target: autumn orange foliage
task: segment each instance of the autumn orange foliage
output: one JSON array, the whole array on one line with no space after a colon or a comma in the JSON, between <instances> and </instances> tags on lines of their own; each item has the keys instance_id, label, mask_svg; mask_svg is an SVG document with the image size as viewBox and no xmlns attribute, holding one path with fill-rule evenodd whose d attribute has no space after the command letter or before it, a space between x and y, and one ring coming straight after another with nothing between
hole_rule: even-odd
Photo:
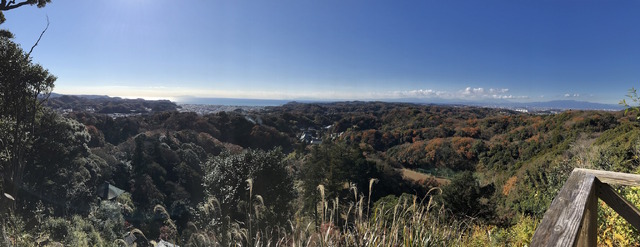
<instances>
[{"instance_id":1,"label":"autumn orange foliage","mask_svg":"<svg viewBox=\"0 0 640 247\"><path fill-rule=\"evenodd\" d=\"M513 188L515 185L517 181L517 176L513 176L509 178L503 187L503 191L502 189L503 195L508 196L510 192Z\"/></svg>"}]
</instances>

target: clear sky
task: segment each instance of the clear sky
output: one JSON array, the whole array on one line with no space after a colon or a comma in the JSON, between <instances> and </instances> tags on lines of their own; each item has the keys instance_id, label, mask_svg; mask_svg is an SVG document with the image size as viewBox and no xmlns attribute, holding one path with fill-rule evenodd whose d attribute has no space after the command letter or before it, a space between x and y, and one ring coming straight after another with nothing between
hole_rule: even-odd
<instances>
[{"instance_id":1,"label":"clear sky","mask_svg":"<svg viewBox=\"0 0 640 247\"><path fill-rule=\"evenodd\" d=\"M365 0L280 1L156 0L102 0L82 1L55 0L42 10L31 6L5 12L8 21L0 27L11 30L25 50L30 48L46 24L46 15L50 18L51 26L33 53L34 60L59 77L54 92L74 94L105 94L116 96L155 98L171 98L182 96L280 99L320 99L351 100L413 98L479 100L508 99L514 101L541 101L571 99L615 104L623 98L629 88L640 85L640 1L534 1L518 0L496 1L385 1Z\"/></svg>"}]
</instances>

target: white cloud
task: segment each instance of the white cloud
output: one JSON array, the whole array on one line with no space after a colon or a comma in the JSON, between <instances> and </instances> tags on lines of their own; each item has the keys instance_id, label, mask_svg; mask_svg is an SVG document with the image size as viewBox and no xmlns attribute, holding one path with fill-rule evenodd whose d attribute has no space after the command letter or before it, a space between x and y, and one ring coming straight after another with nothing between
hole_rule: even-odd
<instances>
[{"instance_id":1,"label":"white cloud","mask_svg":"<svg viewBox=\"0 0 640 247\"><path fill-rule=\"evenodd\" d=\"M529 98L526 96L520 96L508 95L509 89L505 88L492 88L486 89L481 87L477 88L467 87L465 89L461 90L456 94L454 94L454 98L469 98L476 99L480 98L480 99L484 98L503 99L518 99Z\"/></svg>"},{"instance_id":2,"label":"white cloud","mask_svg":"<svg viewBox=\"0 0 640 247\"><path fill-rule=\"evenodd\" d=\"M467 87L457 91L439 91L431 89L423 89L403 91L397 91L392 93L392 97L396 98L411 97L433 98L452 99L471 99L475 100L482 99L528 99L528 96L523 96L507 94L510 90L506 88L492 88L486 89L481 87L475 88L471 87Z\"/></svg>"},{"instance_id":3,"label":"white cloud","mask_svg":"<svg viewBox=\"0 0 640 247\"><path fill-rule=\"evenodd\" d=\"M526 96L522 96L506 95L491 95L492 98L497 99L527 99L530 97Z\"/></svg>"},{"instance_id":4,"label":"white cloud","mask_svg":"<svg viewBox=\"0 0 640 247\"><path fill-rule=\"evenodd\" d=\"M417 89L419 90L400 91L396 91L392 93L392 96L399 97L438 97L443 96L447 93L443 91L438 91L430 89Z\"/></svg>"},{"instance_id":5,"label":"white cloud","mask_svg":"<svg viewBox=\"0 0 640 247\"><path fill-rule=\"evenodd\" d=\"M564 96L565 97L580 97L580 94L578 93L572 93L574 94L569 93L565 93Z\"/></svg>"},{"instance_id":6,"label":"white cloud","mask_svg":"<svg viewBox=\"0 0 640 247\"><path fill-rule=\"evenodd\" d=\"M497 89L490 88L492 89L489 89L489 93L505 93L509 92L509 89L505 88Z\"/></svg>"},{"instance_id":7,"label":"white cloud","mask_svg":"<svg viewBox=\"0 0 640 247\"><path fill-rule=\"evenodd\" d=\"M484 94L484 91L486 91L482 88L474 88L468 87L461 91L462 96L463 95L479 95Z\"/></svg>"}]
</instances>

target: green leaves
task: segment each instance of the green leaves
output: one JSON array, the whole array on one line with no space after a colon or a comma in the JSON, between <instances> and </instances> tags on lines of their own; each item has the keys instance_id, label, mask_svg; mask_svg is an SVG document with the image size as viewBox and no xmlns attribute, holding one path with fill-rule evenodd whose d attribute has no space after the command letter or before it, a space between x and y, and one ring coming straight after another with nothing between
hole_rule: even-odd
<instances>
[{"instance_id":1,"label":"green leaves","mask_svg":"<svg viewBox=\"0 0 640 247\"><path fill-rule=\"evenodd\" d=\"M293 178L288 171L283 154L278 148L270 151L252 150L247 150L237 154L232 154L224 151L221 155L209 159L203 166L204 175L203 182L208 197L219 199L222 215L228 215L232 219L246 222L246 215L247 209L242 207L255 200L262 201L265 206L271 210L264 212L266 220L273 224L284 224L289 218L291 212L290 203L295 197L293 186ZM250 181L252 186L248 187Z\"/></svg>"},{"instance_id":2,"label":"green leaves","mask_svg":"<svg viewBox=\"0 0 640 247\"><path fill-rule=\"evenodd\" d=\"M0 133L0 153L2 177L2 189L17 197L22 197L16 188L24 186L23 179L30 164L26 161L36 139L34 131L42 115L42 96L50 93L56 78L40 65L33 63L28 55L21 49L19 45L8 39L11 34L6 31L0 31L0 69ZM25 200L17 203L26 204Z\"/></svg>"},{"instance_id":3,"label":"green leaves","mask_svg":"<svg viewBox=\"0 0 640 247\"><path fill-rule=\"evenodd\" d=\"M626 115L630 112L635 112L637 116L636 117L637 120L640 120L640 98L637 93L637 91L633 86L632 88L628 90L628 92L626 96L627 97L633 102L631 106L625 99L624 99L619 102L619 104L625 107L625 111L624 114Z\"/></svg>"},{"instance_id":4,"label":"green leaves","mask_svg":"<svg viewBox=\"0 0 640 247\"><path fill-rule=\"evenodd\" d=\"M466 171L457 174L451 181L451 183L443 187L441 195L446 208L459 215L464 215L474 217L478 217L489 218L493 213L495 205L486 200L494 193L492 185L481 187L471 171Z\"/></svg>"}]
</instances>

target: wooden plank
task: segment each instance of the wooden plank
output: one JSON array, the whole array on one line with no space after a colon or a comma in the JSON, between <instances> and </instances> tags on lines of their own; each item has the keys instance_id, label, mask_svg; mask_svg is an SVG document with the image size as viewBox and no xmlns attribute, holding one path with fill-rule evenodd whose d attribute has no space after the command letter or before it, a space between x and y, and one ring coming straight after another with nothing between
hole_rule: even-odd
<instances>
[{"instance_id":1,"label":"wooden plank","mask_svg":"<svg viewBox=\"0 0 640 247\"><path fill-rule=\"evenodd\" d=\"M594 175L581 170L574 170L559 193L554 199L535 232L530 246L574 246L578 236L586 210L587 204L590 198L595 193L591 193L596 179Z\"/></svg>"},{"instance_id":2,"label":"wooden plank","mask_svg":"<svg viewBox=\"0 0 640 247\"><path fill-rule=\"evenodd\" d=\"M607 184L599 184L597 190L597 195L608 205L623 218L638 230L640 230L640 210L627 200L616 192L612 187Z\"/></svg>"},{"instance_id":3,"label":"wooden plank","mask_svg":"<svg viewBox=\"0 0 640 247\"><path fill-rule=\"evenodd\" d=\"M598 215L598 198L596 192L600 183L597 178L596 178L589 194L589 198L587 202L585 214L583 218L579 238L576 246L590 246L594 247L597 246L597 231L598 221L597 223Z\"/></svg>"},{"instance_id":4,"label":"wooden plank","mask_svg":"<svg viewBox=\"0 0 640 247\"><path fill-rule=\"evenodd\" d=\"M624 173L598 170L584 169L580 168L576 168L575 170L583 171L590 174L594 174L602 183L618 185L636 186L640 186L640 175Z\"/></svg>"}]
</instances>

